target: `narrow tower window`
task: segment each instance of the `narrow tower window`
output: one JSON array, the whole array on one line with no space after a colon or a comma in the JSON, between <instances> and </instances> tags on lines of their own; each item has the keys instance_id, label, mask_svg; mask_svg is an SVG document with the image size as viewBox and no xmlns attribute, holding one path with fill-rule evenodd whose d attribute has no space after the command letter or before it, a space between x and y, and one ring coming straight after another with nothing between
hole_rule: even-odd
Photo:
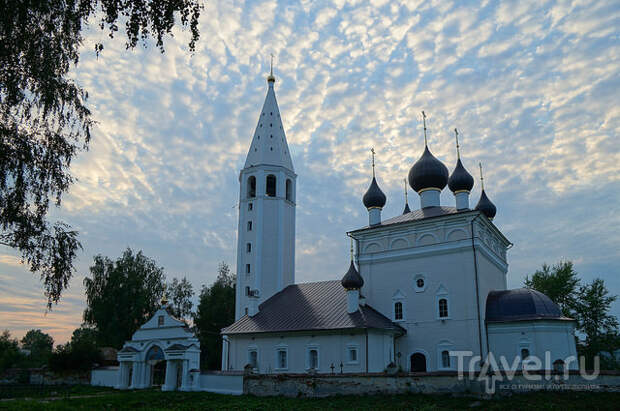
<instances>
[{"instance_id":1,"label":"narrow tower window","mask_svg":"<svg viewBox=\"0 0 620 411\"><path fill-rule=\"evenodd\" d=\"M251 270L251 268L250 264L246 264L246 274L250 274Z\"/></svg>"},{"instance_id":2,"label":"narrow tower window","mask_svg":"<svg viewBox=\"0 0 620 411\"><path fill-rule=\"evenodd\" d=\"M253 175L248 178L247 185L247 196L250 198L254 198L256 195L256 179Z\"/></svg>"},{"instance_id":3,"label":"narrow tower window","mask_svg":"<svg viewBox=\"0 0 620 411\"><path fill-rule=\"evenodd\" d=\"M447 299L443 298L441 298L438 303L439 315L440 318L443 318L448 317L448 303Z\"/></svg>"},{"instance_id":4,"label":"narrow tower window","mask_svg":"<svg viewBox=\"0 0 620 411\"><path fill-rule=\"evenodd\" d=\"M252 221L248 221L247 224L247 231L252 231Z\"/></svg>"},{"instance_id":5,"label":"narrow tower window","mask_svg":"<svg viewBox=\"0 0 620 411\"><path fill-rule=\"evenodd\" d=\"M252 245L251 243L247 243L246 246L247 253L251 253L252 249Z\"/></svg>"},{"instance_id":6,"label":"narrow tower window","mask_svg":"<svg viewBox=\"0 0 620 411\"><path fill-rule=\"evenodd\" d=\"M286 182L286 198L288 201L292 201L292 183L290 179L287 179Z\"/></svg>"},{"instance_id":7,"label":"narrow tower window","mask_svg":"<svg viewBox=\"0 0 620 411\"><path fill-rule=\"evenodd\" d=\"M450 358L449 351L445 350L441 352L441 356L442 366L444 368L450 368Z\"/></svg>"},{"instance_id":8,"label":"narrow tower window","mask_svg":"<svg viewBox=\"0 0 620 411\"><path fill-rule=\"evenodd\" d=\"M403 310L402 302L396 302L394 306L394 319L397 320L402 320L403 318L403 313L402 308Z\"/></svg>"},{"instance_id":9,"label":"narrow tower window","mask_svg":"<svg viewBox=\"0 0 620 411\"><path fill-rule=\"evenodd\" d=\"M271 197L275 197L276 195L276 177L273 175L268 175L266 178L266 195Z\"/></svg>"}]
</instances>

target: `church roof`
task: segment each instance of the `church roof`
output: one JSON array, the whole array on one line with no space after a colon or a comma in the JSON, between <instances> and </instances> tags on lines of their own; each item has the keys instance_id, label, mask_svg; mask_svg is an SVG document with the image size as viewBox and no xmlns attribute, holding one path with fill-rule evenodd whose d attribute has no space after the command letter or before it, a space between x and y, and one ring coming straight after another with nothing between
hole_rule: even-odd
<instances>
[{"instance_id":1,"label":"church roof","mask_svg":"<svg viewBox=\"0 0 620 411\"><path fill-rule=\"evenodd\" d=\"M253 317L245 316L226 328L222 329L222 334L240 334L274 332L335 330L348 329L389 329L404 333L405 330L374 309L367 305L361 306L359 310L351 314L347 313L347 300L346 291L337 280L290 285L267 300L259 306L259 312Z\"/></svg>"},{"instance_id":2,"label":"church roof","mask_svg":"<svg viewBox=\"0 0 620 411\"><path fill-rule=\"evenodd\" d=\"M547 295L532 289L522 288L518 289L496 291L492 291L488 294L486 304L486 314L485 318L487 322L502 322L536 320L571 320L563 316L560 309Z\"/></svg>"},{"instance_id":3,"label":"church roof","mask_svg":"<svg viewBox=\"0 0 620 411\"><path fill-rule=\"evenodd\" d=\"M427 218L431 218L455 214L471 212L471 210L458 210L454 207L435 206L431 207L427 207L422 209L417 209L392 218L381 221L381 223L371 226L373 228L408 222L422 220ZM364 230L371 227L368 226L354 231Z\"/></svg>"},{"instance_id":4,"label":"church roof","mask_svg":"<svg viewBox=\"0 0 620 411\"><path fill-rule=\"evenodd\" d=\"M244 168L260 165L269 165L282 166L294 172L294 169L281 118L275 94L274 87L275 81L268 81L268 91L258 121L245 163Z\"/></svg>"}]
</instances>

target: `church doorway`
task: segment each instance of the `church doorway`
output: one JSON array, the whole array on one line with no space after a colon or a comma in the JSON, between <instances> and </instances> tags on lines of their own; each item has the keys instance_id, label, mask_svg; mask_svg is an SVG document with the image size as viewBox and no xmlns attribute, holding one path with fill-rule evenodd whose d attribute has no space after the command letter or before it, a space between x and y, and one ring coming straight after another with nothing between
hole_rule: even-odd
<instances>
[{"instance_id":1,"label":"church doorway","mask_svg":"<svg viewBox=\"0 0 620 411\"><path fill-rule=\"evenodd\" d=\"M420 353L414 353L411 357L411 362L410 371L413 372L426 372L427 370L426 362L426 358L424 354Z\"/></svg>"},{"instance_id":2,"label":"church doorway","mask_svg":"<svg viewBox=\"0 0 620 411\"><path fill-rule=\"evenodd\" d=\"M159 346L155 345L149 349L145 357L146 362L150 367L150 386L163 386L165 379L166 367L166 363L163 350Z\"/></svg>"}]
</instances>

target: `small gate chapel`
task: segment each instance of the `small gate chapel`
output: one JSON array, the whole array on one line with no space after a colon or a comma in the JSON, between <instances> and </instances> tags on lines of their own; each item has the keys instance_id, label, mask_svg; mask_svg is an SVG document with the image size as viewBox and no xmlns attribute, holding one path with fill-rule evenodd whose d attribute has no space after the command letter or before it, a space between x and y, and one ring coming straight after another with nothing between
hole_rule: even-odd
<instances>
[{"instance_id":1,"label":"small gate chapel","mask_svg":"<svg viewBox=\"0 0 620 411\"><path fill-rule=\"evenodd\" d=\"M161 307L150 320L140 327L133 335L131 340L126 342L117 355L119 365L116 389L138 389L158 386L164 391L181 390L186 391L198 389L200 382L200 344L198 340L185 323L171 316L167 309L169 303L164 299Z\"/></svg>"}]
</instances>

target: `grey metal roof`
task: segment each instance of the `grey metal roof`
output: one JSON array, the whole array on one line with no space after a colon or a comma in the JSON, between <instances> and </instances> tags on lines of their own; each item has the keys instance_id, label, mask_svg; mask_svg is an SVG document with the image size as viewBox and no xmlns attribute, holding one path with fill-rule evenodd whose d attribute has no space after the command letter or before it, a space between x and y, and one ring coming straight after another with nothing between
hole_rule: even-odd
<instances>
[{"instance_id":1,"label":"grey metal roof","mask_svg":"<svg viewBox=\"0 0 620 411\"><path fill-rule=\"evenodd\" d=\"M471 212L473 210L458 210L454 207L435 206L422 209L417 209L405 214L405 213L389 219L384 220L379 224L371 226L374 228L396 224L422 220L428 218L438 217L448 215ZM353 232L363 230L372 227L366 226L366 227L353 231Z\"/></svg>"},{"instance_id":2,"label":"grey metal roof","mask_svg":"<svg viewBox=\"0 0 620 411\"><path fill-rule=\"evenodd\" d=\"M486 304L486 322L493 322L525 321L530 320L571 320L562 316L560 308L548 297L544 294L532 289L522 288L518 289L497 291L492 291L488 294Z\"/></svg>"},{"instance_id":3,"label":"grey metal roof","mask_svg":"<svg viewBox=\"0 0 620 411\"><path fill-rule=\"evenodd\" d=\"M347 313L347 299L346 292L340 281L330 281L307 283L290 285L267 300L259 306L259 312L253 317L245 316L226 328L222 329L222 334L234 334L323 330L352 329L391 329L404 334L405 330L369 306L360 306L360 310L352 314Z\"/></svg>"}]
</instances>

